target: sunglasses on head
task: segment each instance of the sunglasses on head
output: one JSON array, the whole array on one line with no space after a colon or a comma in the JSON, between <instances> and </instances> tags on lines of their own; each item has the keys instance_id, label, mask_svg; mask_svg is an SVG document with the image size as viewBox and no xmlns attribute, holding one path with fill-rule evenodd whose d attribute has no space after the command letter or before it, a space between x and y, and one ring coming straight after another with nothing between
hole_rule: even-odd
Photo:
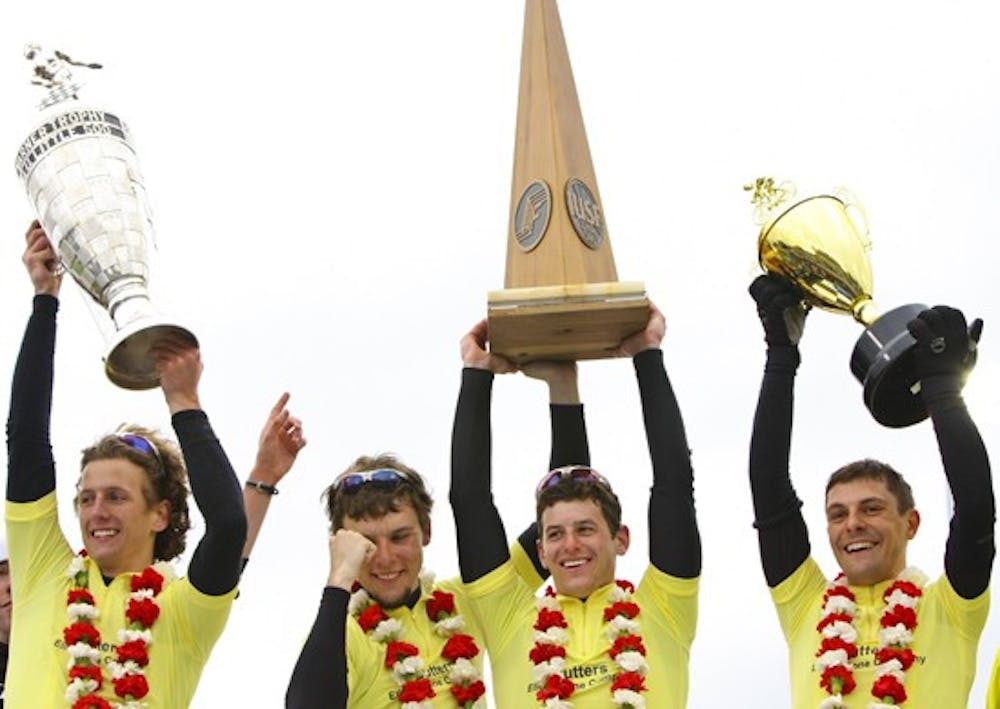
<instances>
[{"instance_id":1,"label":"sunglasses on head","mask_svg":"<svg viewBox=\"0 0 1000 709\"><path fill-rule=\"evenodd\" d=\"M120 432L115 434L117 438L131 448L155 459L162 471L164 468L163 461L157 447L147 438L138 434L127 432Z\"/></svg>"},{"instance_id":2,"label":"sunglasses on head","mask_svg":"<svg viewBox=\"0 0 1000 709\"><path fill-rule=\"evenodd\" d=\"M547 473L539 483L536 489L536 499L540 496L543 491L568 480L577 480L594 482L600 484L609 489L611 486L607 479L595 470L587 466L575 465L570 465L554 469Z\"/></svg>"},{"instance_id":3,"label":"sunglasses on head","mask_svg":"<svg viewBox=\"0 0 1000 709\"><path fill-rule=\"evenodd\" d=\"M345 473L338 477L335 483L335 489L339 492L346 490L354 490L368 483L373 483L385 485L395 485L407 482L411 482L411 478L406 474L398 470L387 468L381 468L375 470Z\"/></svg>"}]
</instances>

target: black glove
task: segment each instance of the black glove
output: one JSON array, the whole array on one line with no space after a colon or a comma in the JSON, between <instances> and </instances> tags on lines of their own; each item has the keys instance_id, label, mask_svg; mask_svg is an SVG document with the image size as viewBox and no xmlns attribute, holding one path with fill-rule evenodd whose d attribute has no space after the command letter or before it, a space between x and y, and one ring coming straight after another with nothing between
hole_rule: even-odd
<instances>
[{"instance_id":1,"label":"black glove","mask_svg":"<svg viewBox=\"0 0 1000 709\"><path fill-rule=\"evenodd\" d=\"M977 344L980 338L983 324L982 319L976 319L967 329L965 316L960 310L939 305L922 312L906 326L917 342L914 351L914 365L917 376L921 381L936 376L964 376L975 365Z\"/></svg>"},{"instance_id":2,"label":"black glove","mask_svg":"<svg viewBox=\"0 0 1000 709\"><path fill-rule=\"evenodd\" d=\"M803 303L803 294L801 290L785 278L776 274L769 273L757 277L749 287L749 292L757 304L757 310L765 332L765 339L769 347L782 346L796 346L801 338L808 308Z\"/></svg>"}]
</instances>

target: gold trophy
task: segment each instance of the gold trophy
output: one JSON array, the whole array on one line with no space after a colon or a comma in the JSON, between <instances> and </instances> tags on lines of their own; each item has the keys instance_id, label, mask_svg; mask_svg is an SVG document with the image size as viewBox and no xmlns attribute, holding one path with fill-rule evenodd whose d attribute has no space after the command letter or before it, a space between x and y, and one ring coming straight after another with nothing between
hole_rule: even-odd
<instances>
[{"instance_id":1,"label":"gold trophy","mask_svg":"<svg viewBox=\"0 0 1000 709\"><path fill-rule=\"evenodd\" d=\"M803 291L805 304L850 315L867 328L854 346L850 364L852 373L862 383L864 403L878 422L888 427L905 427L923 420L928 415L920 395L920 384L913 373L911 348L916 342L907 329L907 323L928 307L921 304L909 304L895 308L880 316L872 298L873 279L868 254L871 245L865 212L860 202L844 188L803 198L796 196L796 186L788 182L776 184L773 178L763 177L743 189L752 192L755 221L761 225L758 243L758 260L764 270L787 278Z\"/></svg>"},{"instance_id":2,"label":"gold trophy","mask_svg":"<svg viewBox=\"0 0 1000 709\"><path fill-rule=\"evenodd\" d=\"M505 289L488 293L490 348L516 362L544 359L572 360L614 357L621 339L646 327L650 306L642 283L619 283L565 41L555 0L526 0L506 271Z\"/></svg>"}]
</instances>

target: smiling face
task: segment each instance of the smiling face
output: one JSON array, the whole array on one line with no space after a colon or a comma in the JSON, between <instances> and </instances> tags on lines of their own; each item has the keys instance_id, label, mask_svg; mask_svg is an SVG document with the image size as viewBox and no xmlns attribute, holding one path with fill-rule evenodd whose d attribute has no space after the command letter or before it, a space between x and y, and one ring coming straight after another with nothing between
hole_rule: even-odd
<instances>
[{"instance_id":1,"label":"smiling face","mask_svg":"<svg viewBox=\"0 0 1000 709\"><path fill-rule=\"evenodd\" d=\"M395 608L403 604L410 593L417 589L423 561L423 548L429 541L429 532L425 535L421 529L417 513L411 504L402 501L396 511L374 518L344 518L342 528L362 534L375 545L375 550L361 569L358 580L362 587L385 608Z\"/></svg>"},{"instance_id":2,"label":"smiling face","mask_svg":"<svg viewBox=\"0 0 1000 709\"><path fill-rule=\"evenodd\" d=\"M827 493L826 508L828 537L836 559L851 585L866 586L895 578L906 567L906 548L919 526L919 515L915 509L901 512L896 498L881 480L863 478L833 485Z\"/></svg>"},{"instance_id":3,"label":"smiling face","mask_svg":"<svg viewBox=\"0 0 1000 709\"><path fill-rule=\"evenodd\" d=\"M628 547L629 539L628 529L623 526L613 535L599 505L591 499L557 501L542 512L540 539L538 545L540 560L551 574L558 593L585 599L597 589L612 582L614 578L617 556L624 554Z\"/></svg>"},{"instance_id":4,"label":"smiling face","mask_svg":"<svg viewBox=\"0 0 1000 709\"><path fill-rule=\"evenodd\" d=\"M77 509L81 532L88 555L97 563L104 576L113 577L123 573L138 572L153 562L153 557L156 534L166 528L169 520L169 503L165 499L150 505L144 492L148 484L145 470L128 460L114 458L88 461L82 471L77 494Z\"/></svg>"},{"instance_id":5,"label":"smiling face","mask_svg":"<svg viewBox=\"0 0 1000 709\"><path fill-rule=\"evenodd\" d=\"M12 604L9 565L7 559L0 562L0 642L9 643L11 624Z\"/></svg>"}]
</instances>

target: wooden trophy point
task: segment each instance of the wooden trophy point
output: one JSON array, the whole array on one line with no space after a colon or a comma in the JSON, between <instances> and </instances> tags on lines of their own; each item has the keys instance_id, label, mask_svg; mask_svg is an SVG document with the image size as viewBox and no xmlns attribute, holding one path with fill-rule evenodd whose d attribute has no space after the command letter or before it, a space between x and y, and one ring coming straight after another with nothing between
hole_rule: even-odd
<instances>
[{"instance_id":1,"label":"wooden trophy point","mask_svg":"<svg viewBox=\"0 0 1000 709\"><path fill-rule=\"evenodd\" d=\"M575 360L616 357L621 340L645 328L649 318L649 304L643 283L619 282L566 45L555 0L526 0L505 282L505 289L487 294L490 349L518 363L538 359Z\"/></svg>"}]
</instances>

